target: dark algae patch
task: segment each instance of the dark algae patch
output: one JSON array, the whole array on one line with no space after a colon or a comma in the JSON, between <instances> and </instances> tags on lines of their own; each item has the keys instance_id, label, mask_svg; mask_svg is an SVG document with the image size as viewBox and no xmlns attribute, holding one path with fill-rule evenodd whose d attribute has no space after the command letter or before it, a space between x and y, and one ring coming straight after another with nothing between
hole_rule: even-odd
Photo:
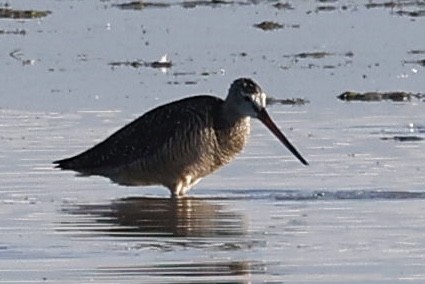
<instances>
[{"instance_id":1,"label":"dark algae patch","mask_svg":"<svg viewBox=\"0 0 425 284\"><path fill-rule=\"evenodd\" d=\"M382 2L378 3L372 1L366 4L365 3L365 7L369 9L374 8L395 8L398 4L399 6L398 2L394 1Z\"/></svg>"},{"instance_id":2,"label":"dark algae patch","mask_svg":"<svg viewBox=\"0 0 425 284\"><path fill-rule=\"evenodd\" d=\"M293 54L285 54L281 57L285 58L289 58L291 61L291 65L294 63L299 63L301 68L306 68L310 69L315 68L329 69L333 69L346 66L352 64L352 58L354 57L354 53L352 51L348 51L343 53L336 53L328 51L308 51L306 52L301 52ZM286 66L282 66L283 69L289 68L291 67Z\"/></svg>"},{"instance_id":3,"label":"dark algae patch","mask_svg":"<svg viewBox=\"0 0 425 284\"><path fill-rule=\"evenodd\" d=\"M26 30L21 29L17 29L15 30L0 30L0 35L25 35L27 34Z\"/></svg>"},{"instance_id":4,"label":"dark algae patch","mask_svg":"<svg viewBox=\"0 0 425 284\"><path fill-rule=\"evenodd\" d=\"M413 50L409 50L408 53L409 54L415 55L416 54L425 54L425 50L415 49L411 49Z\"/></svg>"},{"instance_id":5,"label":"dark algae patch","mask_svg":"<svg viewBox=\"0 0 425 284\"><path fill-rule=\"evenodd\" d=\"M417 136L395 136L391 137L382 137L381 140L392 140L400 142L414 142L423 141L424 139L424 138Z\"/></svg>"},{"instance_id":6,"label":"dark algae patch","mask_svg":"<svg viewBox=\"0 0 425 284\"><path fill-rule=\"evenodd\" d=\"M9 19L31 19L42 18L47 16L52 13L50 12L52 11L47 11L27 10L17 10L9 8L0 8L0 18Z\"/></svg>"},{"instance_id":7,"label":"dark algae patch","mask_svg":"<svg viewBox=\"0 0 425 284\"><path fill-rule=\"evenodd\" d=\"M295 53L294 57L302 59L308 58L319 59L323 58L327 56L331 56L332 54L333 53L323 52L304 52L296 54Z\"/></svg>"},{"instance_id":8,"label":"dark algae patch","mask_svg":"<svg viewBox=\"0 0 425 284\"><path fill-rule=\"evenodd\" d=\"M274 3L273 7L279 10L293 10L294 8L291 4L287 2L283 3L281 2L279 2L275 4Z\"/></svg>"},{"instance_id":9,"label":"dark algae patch","mask_svg":"<svg viewBox=\"0 0 425 284\"><path fill-rule=\"evenodd\" d=\"M115 67L127 66L135 68L145 67L158 68L171 68L173 64L172 63L171 61L166 60L152 61L150 62L142 60L136 60L134 61L122 61L110 62L108 65Z\"/></svg>"},{"instance_id":10,"label":"dark algae patch","mask_svg":"<svg viewBox=\"0 0 425 284\"><path fill-rule=\"evenodd\" d=\"M316 12L322 12L322 11L326 12L333 11L337 10L337 7L336 6L326 5L321 5L323 6L319 6L316 8Z\"/></svg>"},{"instance_id":11,"label":"dark algae patch","mask_svg":"<svg viewBox=\"0 0 425 284\"><path fill-rule=\"evenodd\" d=\"M185 1L172 3L162 2L155 2L135 1L119 4L113 4L113 7L115 7L126 10L142 10L148 8L167 8L173 6L179 6L185 8L194 8L200 6L207 6L214 7L224 5L246 5L250 3L239 1L235 1L213 0L193 0L191 1Z\"/></svg>"},{"instance_id":12,"label":"dark algae patch","mask_svg":"<svg viewBox=\"0 0 425 284\"><path fill-rule=\"evenodd\" d=\"M369 1L369 3L365 4L365 7L369 9L376 8L384 8L391 9L392 13L400 16L417 17L421 17L425 16L425 9L423 9L425 6L425 2L416 0L405 0L403 1L393 1L379 2Z\"/></svg>"},{"instance_id":13,"label":"dark algae patch","mask_svg":"<svg viewBox=\"0 0 425 284\"><path fill-rule=\"evenodd\" d=\"M350 51L343 54L336 54L324 52L317 52L305 53L301 53L297 54L297 57L300 58L313 58L317 59L328 56L337 55L346 57L350 57L349 58L354 56L353 52Z\"/></svg>"},{"instance_id":14,"label":"dark algae patch","mask_svg":"<svg viewBox=\"0 0 425 284\"><path fill-rule=\"evenodd\" d=\"M354 56L354 53L350 51L349 51L343 54L338 54L330 52L322 51L316 51L312 52L303 52L291 55L284 55L284 57L293 57L297 59L321 59L326 57L335 56L342 56L350 58Z\"/></svg>"},{"instance_id":15,"label":"dark algae patch","mask_svg":"<svg viewBox=\"0 0 425 284\"><path fill-rule=\"evenodd\" d=\"M405 60L402 61L403 64L413 64L418 65L425 66L425 60L424 58L420 58L418 59L417 57L421 56L425 55L425 50L421 49L412 49L407 52L408 55L412 57L416 57L416 58L409 59ZM425 6L425 1L424 4Z\"/></svg>"},{"instance_id":16,"label":"dark algae patch","mask_svg":"<svg viewBox=\"0 0 425 284\"><path fill-rule=\"evenodd\" d=\"M284 26L281 24L276 22L270 21L263 21L263 22L256 24L254 24L254 27L261 29L265 31L269 31L278 29L282 29Z\"/></svg>"},{"instance_id":17,"label":"dark algae patch","mask_svg":"<svg viewBox=\"0 0 425 284\"><path fill-rule=\"evenodd\" d=\"M280 104L285 105L304 105L308 103L309 103L309 101L305 99L301 98L296 98L282 99L278 99L271 97L267 97L266 101L268 105Z\"/></svg>"},{"instance_id":18,"label":"dark algae patch","mask_svg":"<svg viewBox=\"0 0 425 284\"><path fill-rule=\"evenodd\" d=\"M418 60L407 60L403 61L403 64L414 64L418 65L425 66L425 59L422 59Z\"/></svg>"},{"instance_id":19,"label":"dark algae patch","mask_svg":"<svg viewBox=\"0 0 425 284\"><path fill-rule=\"evenodd\" d=\"M245 3L241 2L228 1L218 0L212 0L206 1L198 0L200 1L194 0L196 1L184 1L179 4L181 6L184 8L194 8L200 6L208 6L213 7L221 5L235 4L239 4L240 5Z\"/></svg>"},{"instance_id":20,"label":"dark algae patch","mask_svg":"<svg viewBox=\"0 0 425 284\"><path fill-rule=\"evenodd\" d=\"M416 93L402 92L403 91L397 92L370 92L360 93L349 91L347 91L336 97L343 101L354 101L371 102L375 102L388 100L396 102L401 102L410 101L413 99L425 99L425 94Z\"/></svg>"},{"instance_id":21,"label":"dark algae patch","mask_svg":"<svg viewBox=\"0 0 425 284\"><path fill-rule=\"evenodd\" d=\"M142 10L146 8L166 8L171 6L172 5L167 3L161 2L154 2L136 1L132 1L134 2L130 2L119 4L113 4L113 6L121 9L128 10Z\"/></svg>"},{"instance_id":22,"label":"dark algae patch","mask_svg":"<svg viewBox=\"0 0 425 284\"><path fill-rule=\"evenodd\" d=\"M298 28L301 26L298 24L282 24L277 22L271 21L264 21L260 23L258 23L253 25L254 27L260 29L264 31L270 31L285 28Z\"/></svg>"},{"instance_id":23,"label":"dark algae patch","mask_svg":"<svg viewBox=\"0 0 425 284\"><path fill-rule=\"evenodd\" d=\"M425 15L425 10L408 11L399 10L401 11L397 11L396 13L401 16L420 17L424 17Z\"/></svg>"}]
</instances>

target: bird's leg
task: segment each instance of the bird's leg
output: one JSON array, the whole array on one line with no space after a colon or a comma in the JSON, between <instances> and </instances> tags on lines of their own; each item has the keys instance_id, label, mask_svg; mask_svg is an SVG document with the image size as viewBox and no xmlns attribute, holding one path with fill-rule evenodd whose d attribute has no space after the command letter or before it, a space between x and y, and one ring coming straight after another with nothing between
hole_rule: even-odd
<instances>
[{"instance_id":1,"label":"bird's leg","mask_svg":"<svg viewBox=\"0 0 425 284\"><path fill-rule=\"evenodd\" d=\"M171 187L169 187L169 188L171 192L172 198L179 198L184 196L186 191L187 191L186 187L188 186L186 184L187 180L187 176L184 176L186 177L177 182Z\"/></svg>"},{"instance_id":2,"label":"bird's leg","mask_svg":"<svg viewBox=\"0 0 425 284\"><path fill-rule=\"evenodd\" d=\"M189 175L184 178L186 178L186 182L184 187L182 187L180 193L182 196L186 195L186 193L190 191L194 185L196 185L200 180L200 178L198 178L194 180L193 181L192 176L189 176Z\"/></svg>"},{"instance_id":3,"label":"bird's leg","mask_svg":"<svg viewBox=\"0 0 425 284\"><path fill-rule=\"evenodd\" d=\"M172 198L177 198L184 197L189 190L197 183L200 181L200 178L193 180L193 177L190 175L186 175L185 177L178 182L171 188L169 188L171 192L172 196Z\"/></svg>"},{"instance_id":4,"label":"bird's leg","mask_svg":"<svg viewBox=\"0 0 425 284\"><path fill-rule=\"evenodd\" d=\"M174 199L176 198L180 198L181 196L180 191L181 193L182 185L182 184L183 183L179 182L177 183L172 186L168 187L171 193L171 197Z\"/></svg>"}]
</instances>

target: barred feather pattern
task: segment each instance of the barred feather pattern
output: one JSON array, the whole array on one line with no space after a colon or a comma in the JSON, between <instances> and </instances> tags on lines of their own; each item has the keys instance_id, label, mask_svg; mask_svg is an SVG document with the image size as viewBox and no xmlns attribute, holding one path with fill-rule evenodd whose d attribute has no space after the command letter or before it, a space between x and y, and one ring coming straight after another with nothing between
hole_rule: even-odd
<instances>
[{"instance_id":1,"label":"barred feather pattern","mask_svg":"<svg viewBox=\"0 0 425 284\"><path fill-rule=\"evenodd\" d=\"M99 175L107 177L118 184L127 185L148 185L161 184L169 188L176 195L183 193L196 183L199 179L228 163L242 150L249 135L250 129L249 117L237 117L231 119L222 114L223 100L214 96L203 95L188 98L161 106L148 112L116 132L105 140L86 151L76 156L55 162L61 169L72 169L84 175Z\"/></svg>"}]
</instances>

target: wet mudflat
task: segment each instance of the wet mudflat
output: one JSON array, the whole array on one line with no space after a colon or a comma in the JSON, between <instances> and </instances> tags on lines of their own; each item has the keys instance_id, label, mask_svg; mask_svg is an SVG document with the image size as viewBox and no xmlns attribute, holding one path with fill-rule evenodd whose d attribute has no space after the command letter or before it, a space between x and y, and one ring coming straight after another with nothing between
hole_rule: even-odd
<instances>
[{"instance_id":1,"label":"wet mudflat","mask_svg":"<svg viewBox=\"0 0 425 284\"><path fill-rule=\"evenodd\" d=\"M425 216L424 140L425 136L424 67L423 4L419 1L299 1L288 2L202 1L130 2L118 1L13 1L13 6L2 7L3 17L0 21L2 90L0 98L0 283L378 283L423 283L425 279ZM301 166L260 123L254 121L250 142L237 160L199 183L185 200L172 201L162 187L134 188L119 187L102 178L79 178L52 168L51 161L75 154L91 146L152 107L192 94L211 91L223 97L232 80L241 76L253 77L275 100L269 110L272 117L310 163L309 167ZM342 94L350 94L349 99L337 99Z\"/></svg>"}]
</instances>

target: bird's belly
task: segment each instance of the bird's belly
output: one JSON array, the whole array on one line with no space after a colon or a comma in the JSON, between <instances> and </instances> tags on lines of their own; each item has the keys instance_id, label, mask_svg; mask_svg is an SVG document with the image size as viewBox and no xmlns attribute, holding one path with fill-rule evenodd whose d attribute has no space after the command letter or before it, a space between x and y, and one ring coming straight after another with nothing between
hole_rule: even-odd
<instances>
[{"instance_id":1,"label":"bird's belly","mask_svg":"<svg viewBox=\"0 0 425 284\"><path fill-rule=\"evenodd\" d=\"M147 166L140 166L140 162L136 162L131 165L121 167L112 174L108 176L112 181L121 185L132 186L163 185L170 188L179 183L184 179L190 176L192 180L197 180L214 170L215 168L207 162L203 161L201 155L190 155L192 156L185 159L171 160L165 163L152 163Z\"/></svg>"}]
</instances>

